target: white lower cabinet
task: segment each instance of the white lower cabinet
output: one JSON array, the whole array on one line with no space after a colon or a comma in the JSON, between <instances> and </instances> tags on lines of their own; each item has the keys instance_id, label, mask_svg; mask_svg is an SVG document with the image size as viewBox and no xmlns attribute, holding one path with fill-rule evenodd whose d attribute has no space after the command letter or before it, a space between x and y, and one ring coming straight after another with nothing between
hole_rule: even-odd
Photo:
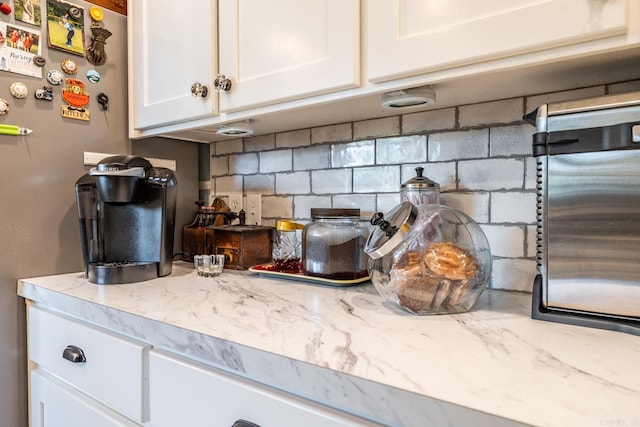
<instances>
[{"instance_id":1,"label":"white lower cabinet","mask_svg":"<svg viewBox=\"0 0 640 427\"><path fill-rule=\"evenodd\" d=\"M197 426L248 427L296 427L371 426L376 425L364 420L257 383L162 351L152 350L150 354L150 393L151 423L153 427Z\"/></svg>"},{"instance_id":2,"label":"white lower cabinet","mask_svg":"<svg viewBox=\"0 0 640 427\"><path fill-rule=\"evenodd\" d=\"M46 427L132 427L138 425L100 404L66 384L52 377L39 368L31 372L30 378L31 400L31 426Z\"/></svg>"},{"instance_id":3,"label":"white lower cabinet","mask_svg":"<svg viewBox=\"0 0 640 427\"><path fill-rule=\"evenodd\" d=\"M30 363L31 425L40 427L111 426L142 424L148 420L148 345L88 324L73 318L29 304L28 313L28 354ZM119 414L121 418L104 416L101 406ZM105 419L98 424L81 422L86 417L93 419ZM79 412L72 414L69 408L79 408ZM119 418L112 423L106 421ZM63 422L67 416L70 422Z\"/></svg>"},{"instance_id":4,"label":"white lower cabinet","mask_svg":"<svg viewBox=\"0 0 640 427\"><path fill-rule=\"evenodd\" d=\"M129 427L134 426L153 427L210 426L233 427L293 427L372 426L376 424L327 406L322 405L162 350L154 349L152 343L140 342L112 331L94 326L80 319L28 302L28 336L30 419L30 427Z\"/></svg>"}]
</instances>

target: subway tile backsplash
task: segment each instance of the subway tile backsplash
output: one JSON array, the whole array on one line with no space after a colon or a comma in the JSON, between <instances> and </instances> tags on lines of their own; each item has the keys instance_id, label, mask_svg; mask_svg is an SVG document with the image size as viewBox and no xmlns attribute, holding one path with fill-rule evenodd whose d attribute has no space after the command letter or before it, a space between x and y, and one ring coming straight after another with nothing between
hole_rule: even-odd
<instances>
[{"instance_id":1,"label":"subway tile backsplash","mask_svg":"<svg viewBox=\"0 0 640 427\"><path fill-rule=\"evenodd\" d=\"M523 122L522 116L544 103L640 89L639 81L626 82L433 110L349 123L345 123L213 143L211 147L212 193L223 196L233 192L262 193L263 223L273 225L278 218L289 217L304 223L309 220L311 207L358 207L366 221L376 211L386 212L398 204L400 184L415 176L416 166L425 167L424 175L441 185L441 203L462 210L480 224L490 243L493 257L491 288L530 291L535 273L536 219L535 160L531 154L531 137L536 128Z\"/></svg>"}]
</instances>

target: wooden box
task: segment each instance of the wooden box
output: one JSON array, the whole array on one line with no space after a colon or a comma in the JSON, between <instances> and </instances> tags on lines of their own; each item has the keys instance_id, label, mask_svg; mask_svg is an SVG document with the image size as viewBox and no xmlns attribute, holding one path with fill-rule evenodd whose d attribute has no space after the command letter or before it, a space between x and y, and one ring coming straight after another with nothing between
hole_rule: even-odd
<instances>
[{"instance_id":1,"label":"wooden box","mask_svg":"<svg viewBox=\"0 0 640 427\"><path fill-rule=\"evenodd\" d=\"M225 268L240 270L245 270L254 265L270 262L272 258L272 252L275 229L274 227L253 225L226 225L222 226L212 226L206 228L214 230L214 239L215 243L214 254L224 254L226 258L225 264Z\"/></svg>"}]
</instances>

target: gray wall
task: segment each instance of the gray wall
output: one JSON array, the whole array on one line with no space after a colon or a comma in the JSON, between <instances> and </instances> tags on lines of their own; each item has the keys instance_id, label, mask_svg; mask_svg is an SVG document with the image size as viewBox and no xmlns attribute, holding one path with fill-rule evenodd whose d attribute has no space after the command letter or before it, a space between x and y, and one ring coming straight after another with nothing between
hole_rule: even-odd
<instances>
[{"instance_id":1,"label":"gray wall","mask_svg":"<svg viewBox=\"0 0 640 427\"><path fill-rule=\"evenodd\" d=\"M16 283L18 278L77 271L83 269L73 183L86 171L83 165L83 152L128 152L131 146L127 138L126 56L126 17L105 10L104 24L113 34L106 47L109 62L98 68L103 78L98 84L87 83L86 92L91 95L91 120L87 122L62 118L60 112L62 104L60 87L54 88L54 101L48 102L34 99L33 92L47 83L45 77L41 79L0 71L0 96L11 104L9 114L0 117L0 123L21 125L32 129L33 133L24 137L0 136L0 396L0 427L19 427L27 425L25 326L24 301L16 296ZM82 57L47 48L46 26L43 22L42 32L42 55L48 60L42 74L53 68L59 69L62 59L71 58L78 63L79 77L86 82L85 72L94 67ZM29 97L15 100L9 93L10 84L16 81L24 82L30 90ZM102 112L94 97L101 92L107 93L111 100L108 112ZM81 1L73 2L83 6L87 14L91 4ZM1 15L4 22L13 23L13 15Z\"/></svg>"}]
</instances>

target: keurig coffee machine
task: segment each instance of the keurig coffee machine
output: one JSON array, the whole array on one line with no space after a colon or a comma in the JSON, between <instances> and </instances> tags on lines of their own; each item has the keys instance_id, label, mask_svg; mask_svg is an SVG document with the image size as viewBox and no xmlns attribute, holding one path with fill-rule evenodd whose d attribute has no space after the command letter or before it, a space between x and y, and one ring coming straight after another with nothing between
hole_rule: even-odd
<instances>
[{"instance_id":1,"label":"keurig coffee machine","mask_svg":"<svg viewBox=\"0 0 640 427\"><path fill-rule=\"evenodd\" d=\"M170 169L152 166L149 161L141 157L125 155L107 157L76 182L76 191L85 273L90 282L98 284L113 284L143 281L171 274L172 266L177 188L176 178Z\"/></svg>"}]
</instances>

